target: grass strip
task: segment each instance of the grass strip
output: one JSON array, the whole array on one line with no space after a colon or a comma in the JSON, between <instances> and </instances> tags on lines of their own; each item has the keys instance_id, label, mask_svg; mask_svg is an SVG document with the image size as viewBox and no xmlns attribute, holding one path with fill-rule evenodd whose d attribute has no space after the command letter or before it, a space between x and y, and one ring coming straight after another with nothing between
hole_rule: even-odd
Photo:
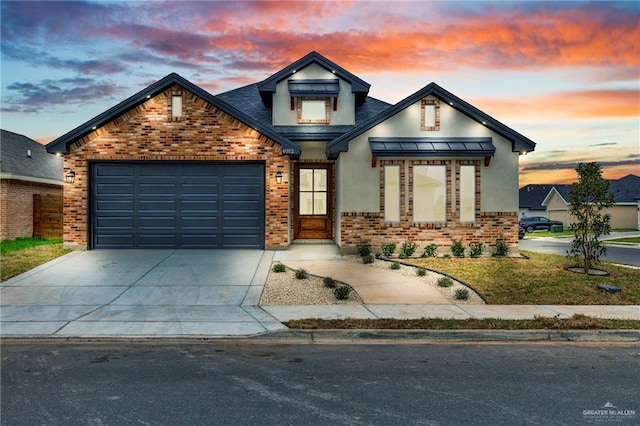
<instances>
[{"instance_id":1,"label":"grass strip","mask_svg":"<svg viewBox=\"0 0 640 426\"><path fill-rule=\"evenodd\" d=\"M4 253L0 256L0 281L4 281L12 277L20 274L47 262L70 252L72 250L64 248L62 244L58 243L25 248Z\"/></svg>"},{"instance_id":2,"label":"grass strip","mask_svg":"<svg viewBox=\"0 0 640 426\"><path fill-rule=\"evenodd\" d=\"M36 238L31 237L27 238L19 238L12 240L4 240L0 241L0 254L5 254L30 248L45 245L53 245L62 243L62 239L58 239Z\"/></svg>"},{"instance_id":3,"label":"grass strip","mask_svg":"<svg viewBox=\"0 0 640 426\"><path fill-rule=\"evenodd\" d=\"M312 319L292 320L285 323L288 328L295 329L375 329L408 330L424 329L429 330L528 330L532 329L541 330L635 330L640 329L640 320L607 319L597 318L577 314L570 318L564 319L553 317L537 317L531 320L479 319L464 319L460 320L435 318L409 319L355 319L349 318L342 320Z\"/></svg>"}]
</instances>

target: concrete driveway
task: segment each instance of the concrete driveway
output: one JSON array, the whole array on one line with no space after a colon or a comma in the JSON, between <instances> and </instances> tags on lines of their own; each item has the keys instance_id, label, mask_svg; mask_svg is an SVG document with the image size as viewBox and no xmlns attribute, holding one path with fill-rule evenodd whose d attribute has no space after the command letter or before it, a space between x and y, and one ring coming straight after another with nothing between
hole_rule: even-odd
<instances>
[{"instance_id":1,"label":"concrete driveway","mask_svg":"<svg viewBox=\"0 0 640 426\"><path fill-rule=\"evenodd\" d=\"M74 252L6 281L0 290L1 314L0 334L4 336L20 335L77 336L124 336L175 335L240 336L252 335L287 328L257 306L274 253L258 250L98 250Z\"/></svg>"}]
</instances>

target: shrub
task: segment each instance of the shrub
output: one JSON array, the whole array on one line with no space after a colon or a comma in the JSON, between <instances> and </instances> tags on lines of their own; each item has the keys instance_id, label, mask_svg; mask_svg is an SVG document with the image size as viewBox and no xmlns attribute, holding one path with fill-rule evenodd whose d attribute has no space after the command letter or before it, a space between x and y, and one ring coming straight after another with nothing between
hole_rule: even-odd
<instances>
[{"instance_id":1,"label":"shrub","mask_svg":"<svg viewBox=\"0 0 640 426\"><path fill-rule=\"evenodd\" d=\"M303 279L307 278L308 274L306 270L301 268L300 268L295 271L295 277L298 279Z\"/></svg>"},{"instance_id":2,"label":"shrub","mask_svg":"<svg viewBox=\"0 0 640 426\"><path fill-rule=\"evenodd\" d=\"M395 251L396 247L396 244L394 243L388 243L390 244L386 244L381 247L383 256L387 257L391 257Z\"/></svg>"},{"instance_id":3,"label":"shrub","mask_svg":"<svg viewBox=\"0 0 640 426\"><path fill-rule=\"evenodd\" d=\"M465 250L461 240L456 240L458 241L453 241L451 247L451 251L454 257L459 258L464 258L464 250Z\"/></svg>"},{"instance_id":4,"label":"shrub","mask_svg":"<svg viewBox=\"0 0 640 426\"><path fill-rule=\"evenodd\" d=\"M349 295L352 289L348 286L343 285L334 289L334 295L336 299L341 300L345 300L349 298Z\"/></svg>"},{"instance_id":5,"label":"shrub","mask_svg":"<svg viewBox=\"0 0 640 426\"><path fill-rule=\"evenodd\" d=\"M448 253L445 253L443 256L443 258L450 259L451 257L452 256Z\"/></svg>"},{"instance_id":6,"label":"shrub","mask_svg":"<svg viewBox=\"0 0 640 426\"><path fill-rule=\"evenodd\" d=\"M425 276L427 271L425 267L418 267L416 271L417 276Z\"/></svg>"},{"instance_id":7,"label":"shrub","mask_svg":"<svg viewBox=\"0 0 640 426\"><path fill-rule=\"evenodd\" d=\"M357 245L357 249L360 256L361 257L363 258L371 254L371 248L370 244L366 243L364 244Z\"/></svg>"},{"instance_id":8,"label":"shrub","mask_svg":"<svg viewBox=\"0 0 640 426\"><path fill-rule=\"evenodd\" d=\"M424 247L424 249L423 253L420 257L436 257L437 253L437 245L432 243Z\"/></svg>"},{"instance_id":9,"label":"shrub","mask_svg":"<svg viewBox=\"0 0 640 426\"><path fill-rule=\"evenodd\" d=\"M438 279L438 285L441 287L451 287L453 284L453 280L450 278L445 276Z\"/></svg>"},{"instance_id":10,"label":"shrub","mask_svg":"<svg viewBox=\"0 0 640 426\"><path fill-rule=\"evenodd\" d=\"M410 257L413 255L417 247L416 243L409 239L405 241L401 244L401 245L399 257L403 258Z\"/></svg>"},{"instance_id":11,"label":"shrub","mask_svg":"<svg viewBox=\"0 0 640 426\"><path fill-rule=\"evenodd\" d=\"M494 250L491 255L493 256L491 257L504 257L508 254L509 250L509 248L504 238L498 238L496 241L496 245Z\"/></svg>"},{"instance_id":12,"label":"shrub","mask_svg":"<svg viewBox=\"0 0 640 426\"><path fill-rule=\"evenodd\" d=\"M469 244L470 252L470 257L473 258L477 258L481 256L484 250L484 244L481 242L475 242Z\"/></svg>"},{"instance_id":13,"label":"shrub","mask_svg":"<svg viewBox=\"0 0 640 426\"><path fill-rule=\"evenodd\" d=\"M336 286L336 282L333 278L329 277L324 277L323 279L323 283L325 287L331 288L335 288Z\"/></svg>"},{"instance_id":14,"label":"shrub","mask_svg":"<svg viewBox=\"0 0 640 426\"><path fill-rule=\"evenodd\" d=\"M284 264L280 263L275 263L272 268L273 272L277 273L281 273L286 271L286 268Z\"/></svg>"},{"instance_id":15,"label":"shrub","mask_svg":"<svg viewBox=\"0 0 640 426\"><path fill-rule=\"evenodd\" d=\"M362 257L362 262L365 264L370 264L374 262L374 258L372 254L367 254L367 255Z\"/></svg>"},{"instance_id":16,"label":"shrub","mask_svg":"<svg viewBox=\"0 0 640 426\"><path fill-rule=\"evenodd\" d=\"M457 289L455 292L455 296L454 296L456 300L467 300L469 296L469 293L467 289Z\"/></svg>"},{"instance_id":17,"label":"shrub","mask_svg":"<svg viewBox=\"0 0 640 426\"><path fill-rule=\"evenodd\" d=\"M390 265L390 269L395 270L401 269L400 268L400 264L398 262L394 262Z\"/></svg>"}]
</instances>

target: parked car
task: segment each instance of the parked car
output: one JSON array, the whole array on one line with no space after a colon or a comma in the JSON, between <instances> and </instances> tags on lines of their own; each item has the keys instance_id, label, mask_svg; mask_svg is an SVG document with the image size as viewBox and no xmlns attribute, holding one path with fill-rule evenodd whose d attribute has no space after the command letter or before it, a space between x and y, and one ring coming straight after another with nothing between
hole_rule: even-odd
<instances>
[{"instance_id":1,"label":"parked car","mask_svg":"<svg viewBox=\"0 0 640 426\"><path fill-rule=\"evenodd\" d=\"M519 239L523 239L525 235L525 229L521 226L519 226L518 233L518 237Z\"/></svg>"},{"instance_id":2,"label":"parked car","mask_svg":"<svg viewBox=\"0 0 640 426\"><path fill-rule=\"evenodd\" d=\"M520 220L519 225L523 228L528 232L531 233L537 230L550 230L551 227L555 225L563 226L563 223L559 221L549 220L548 218L539 216L535 216L533 217L525 217Z\"/></svg>"}]
</instances>

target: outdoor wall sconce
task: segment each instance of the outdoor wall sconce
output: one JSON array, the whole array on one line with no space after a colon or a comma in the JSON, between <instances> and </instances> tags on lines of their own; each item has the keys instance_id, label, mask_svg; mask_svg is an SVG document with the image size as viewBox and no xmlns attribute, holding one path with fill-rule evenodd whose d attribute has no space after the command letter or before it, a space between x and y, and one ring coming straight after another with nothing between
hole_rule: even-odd
<instances>
[{"instance_id":1,"label":"outdoor wall sconce","mask_svg":"<svg viewBox=\"0 0 640 426\"><path fill-rule=\"evenodd\" d=\"M74 170L70 170L65 176L66 180L66 182L70 184L74 183L75 177L75 172Z\"/></svg>"},{"instance_id":2,"label":"outdoor wall sconce","mask_svg":"<svg viewBox=\"0 0 640 426\"><path fill-rule=\"evenodd\" d=\"M282 183L283 175L281 171L278 171L276 174L276 182L277 184L281 184Z\"/></svg>"}]
</instances>

